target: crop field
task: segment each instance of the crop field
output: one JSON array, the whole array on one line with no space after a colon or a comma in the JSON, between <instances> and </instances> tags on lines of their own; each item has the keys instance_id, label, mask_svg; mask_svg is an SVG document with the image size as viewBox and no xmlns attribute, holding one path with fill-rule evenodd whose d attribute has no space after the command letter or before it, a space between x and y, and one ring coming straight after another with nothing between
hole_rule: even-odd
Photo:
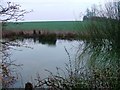
<instances>
[{"instance_id":1,"label":"crop field","mask_svg":"<svg viewBox=\"0 0 120 90\"><path fill-rule=\"evenodd\" d=\"M22 34L27 35L28 33L28 36L34 34L40 35L43 34L47 35L51 33L54 34L56 34L58 36L62 34L62 36L67 35L67 36L71 36L72 35L73 36L77 34L78 36L78 33L81 38L97 38L104 37L104 38L108 37L112 37L115 32L119 32L119 22L114 20L104 20L100 21L99 19L99 21L93 20L88 20L84 21L52 21L36 22L8 22L4 24L3 25L3 29L2 27L3 32L2 35L4 36L8 35L9 36L13 34L17 35ZM71 35L69 35L70 33Z\"/></svg>"},{"instance_id":2,"label":"crop field","mask_svg":"<svg viewBox=\"0 0 120 90\"><path fill-rule=\"evenodd\" d=\"M18 23L12 22L8 22L4 25L6 26L3 26L3 30L28 30L26 31L31 30L46 30L55 31L53 30L59 31L57 30L62 31L62 30L65 31L77 31L82 30L83 27L81 27L85 24L87 24L87 22L77 21L46 21L42 22L16 22Z\"/></svg>"}]
</instances>

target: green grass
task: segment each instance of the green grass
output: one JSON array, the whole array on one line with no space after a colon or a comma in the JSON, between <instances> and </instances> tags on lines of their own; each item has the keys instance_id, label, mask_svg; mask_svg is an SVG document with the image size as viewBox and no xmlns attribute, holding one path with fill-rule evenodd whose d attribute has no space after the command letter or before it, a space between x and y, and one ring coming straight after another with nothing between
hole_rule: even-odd
<instances>
[{"instance_id":1,"label":"green grass","mask_svg":"<svg viewBox=\"0 0 120 90\"><path fill-rule=\"evenodd\" d=\"M52 31L74 31L78 33L80 38L83 39L94 39L101 38L101 39L105 38L113 40L118 40L120 31L119 32L120 25L118 21L114 20L111 20L107 19L109 20L104 20L100 21L94 20L76 21L52 21L36 22L16 22L18 23L8 22L6 23L4 27L3 25L3 31L6 30L10 31L14 30L18 31L20 30L24 31L35 30L41 30L45 31L43 30Z\"/></svg>"},{"instance_id":2,"label":"green grass","mask_svg":"<svg viewBox=\"0 0 120 90\"><path fill-rule=\"evenodd\" d=\"M83 24L84 24L88 22L76 21L46 21L42 22L21 22L15 23L11 22L7 22L6 26L2 27L5 28L2 30L53 30L51 31L56 30L64 30L68 31L66 30L71 31L78 31L82 29Z\"/></svg>"}]
</instances>

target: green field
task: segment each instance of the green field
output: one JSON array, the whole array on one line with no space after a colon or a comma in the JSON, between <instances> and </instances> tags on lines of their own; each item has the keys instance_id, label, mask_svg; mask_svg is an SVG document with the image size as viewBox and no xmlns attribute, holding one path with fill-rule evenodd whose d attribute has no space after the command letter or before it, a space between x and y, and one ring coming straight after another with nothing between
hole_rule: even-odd
<instances>
[{"instance_id":1,"label":"green field","mask_svg":"<svg viewBox=\"0 0 120 90\"><path fill-rule=\"evenodd\" d=\"M88 37L88 38L93 37L93 38L98 37L112 37L112 35L113 35L117 32L119 32L119 22L115 20L87 20L83 21L52 21L36 22L8 22L4 25L3 26L3 31L7 30L8 31L13 31L11 30L17 31L21 31L19 30L23 31L38 30L56 31L68 31L68 32L70 31L79 32L79 34L80 36L85 38Z\"/></svg>"},{"instance_id":2,"label":"green field","mask_svg":"<svg viewBox=\"0 0 120 90\"><path fill-rule=\"evenodd\" d=\"M82 26L88 22L76 21L45 21L43 22L16 22L18 23L12 22L7 22L5 26L3 26L3 30L53 30L51 31L56 30L62 30L60 31L64 30L73 31L78 31L82 29L83 27Z\"/></svg>"}]
</instances>

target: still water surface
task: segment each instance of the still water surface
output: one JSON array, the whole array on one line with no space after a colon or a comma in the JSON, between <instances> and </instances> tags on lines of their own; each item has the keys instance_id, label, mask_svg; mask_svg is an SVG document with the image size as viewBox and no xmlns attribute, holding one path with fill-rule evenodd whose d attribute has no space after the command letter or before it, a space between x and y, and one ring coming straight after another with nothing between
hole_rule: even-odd
<instances>
[{"instance_id":1,"label":"still water surface","mask_svg":"<svg viewBox=\"0 0 120 90\"><path fill-rule=\"evenodd\" d=\"M11 60L16 60L15 63L18 64L22 64L24 65L20 67L22 68L17 68L17 72L19 77L18 82L12 87L24 87L24 85L26 82L30 82L35 83L35 79L38 73L40 74L41 78L43 78L47 77L48 74L49 73L44 70L46 69L54 73L56 73L56 67L61 67L59 68L65 69L65 63L68 63L68 56L65 50L65 47L69 53L71 57L71 59L74 58L74 57L79 46L82 41L72 40L73 41L64 40L60 40L58 39L55 44L55 45L44 44L40 43L37 41L33 42L35 41L32 39L26 39L22 41L18 41L19 43L24 44L32 48L21 47L12 47L17 50L15 50L11 49L10 52L12 54L11 56Z\"/></svg>"}]
</instances>

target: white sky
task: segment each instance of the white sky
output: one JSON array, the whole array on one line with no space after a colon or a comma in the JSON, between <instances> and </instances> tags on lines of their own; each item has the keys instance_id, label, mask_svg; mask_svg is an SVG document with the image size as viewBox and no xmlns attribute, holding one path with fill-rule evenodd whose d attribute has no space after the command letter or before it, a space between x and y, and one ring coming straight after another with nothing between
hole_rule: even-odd
<instances>
[{"instance_id":1,"label":"white sky","mask_svg":"<svg viewBox=\"0 0 120 90\"><path fill-rule=\"evenodd\" d=\"M102 4L106 1L104 0L1 0L5 2L9 1L19 3L22 7L22 8L27 10L30 11L28 10L33 10L33 12L29 13L24 17L25 19L25 21L46 21L50 20L55 21L67 21L76 20L80 20L80 16L82 15L81 12L83 13L87 10L85 9L91 7L91 5L96 4Z\"/></svg>"}]
</instances>

